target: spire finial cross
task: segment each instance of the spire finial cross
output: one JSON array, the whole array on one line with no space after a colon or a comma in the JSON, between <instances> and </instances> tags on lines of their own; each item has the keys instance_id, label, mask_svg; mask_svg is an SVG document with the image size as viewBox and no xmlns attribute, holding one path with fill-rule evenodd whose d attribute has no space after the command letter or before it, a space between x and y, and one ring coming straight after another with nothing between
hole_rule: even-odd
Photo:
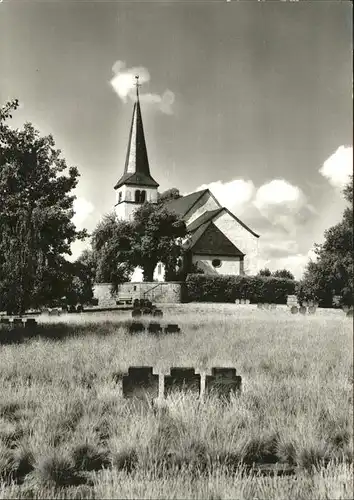
<instances>
[{"instance_id":1,"label":"spire finial cross","mask_svg":"<svg viewBox=\"0 0 354 500\"><path fill-rule=\"evenodd\" d=\"M135 77L136 83L134 84L136 87L136 94L138 100L139 98L139 88L141 85L139 82L139 75L136 75Z\"/></svg>"}]
</instances>

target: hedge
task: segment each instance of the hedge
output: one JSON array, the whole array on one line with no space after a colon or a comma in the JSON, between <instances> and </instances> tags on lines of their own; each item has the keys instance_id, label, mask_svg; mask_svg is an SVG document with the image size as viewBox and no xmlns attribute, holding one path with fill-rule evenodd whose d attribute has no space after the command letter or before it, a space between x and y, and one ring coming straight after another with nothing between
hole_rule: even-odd
<instances>
[{"instance_id":1,"label":"hedge","mask_svg":"<svg viewBox=\"0 0 354 500\"><path fill-rule=\"evenodd\" d=\"M186 279L186 301L191 302L235 302L235 300L240 298L249 299L251 303L266 302L280 304L286 304L288 295L294 295L297 282L291 279L259 276L238 276L220 275L216 276L201 274L189 274Z\"/></svg>"}]
</instances>

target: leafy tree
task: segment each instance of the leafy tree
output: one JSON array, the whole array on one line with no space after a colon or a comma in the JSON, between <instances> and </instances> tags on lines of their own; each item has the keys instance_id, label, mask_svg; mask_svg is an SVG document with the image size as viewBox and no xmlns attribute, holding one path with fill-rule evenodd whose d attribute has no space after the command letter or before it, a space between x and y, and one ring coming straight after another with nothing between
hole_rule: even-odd
<instances>
[{"instance_id":1,"label":"leafy tree","mask_svg":"<svg viewBox=\"0 0 354 500\"><path fill-rule=\"evenodd\" d=\"M320 245L315 245L315 252L317 256L316 262L310 261L307 266L303 279L299 284L298 295L302 298L317 298L321 306L332 306L333 295L341 295L343 304L353 304L353 179L352 176L343 191L344 196L348 204L343 214L341 222L326 230L324 234L325 242Z\"/></svg>"},{"instance_id":2,"label":"leafy tree","mask_svg":"<svg viewBox=\"0 0 354 500\"><path fill-rule=\"evenodd\" d=\"M265 268L263 269L258 272L258 276L263 276L270 277L271 275L271 270L270 272L269 268Z\"/></svg>"},{"instance_id":3,"label":"leafy tree","mask_svg":"<svg viewBox=\"0 0 354 500\"><path fill-rule=\"evenodd\" d=\"M175 199L181 198L181 196L179 190L176 188L172 188L158 194L158 201L160 202L164 202Z\"/></svg>"},{"instance_id":4,"label":"leafy tree","mask_svg":"<svg viewBox=\"0 0 354 500\"><path fill-rule=\"evenodd\" d=\"M8 103L1 109L0 116L0 286L1 307L13 313L21 313L43 300L44 292L60 297L62 291L61 280L65 265L63 254L71 254L70 246L73 241L87 237L86 231L77 231L72 221L74 196L69 194L77 184L79 175L76 167L67 168L66 162L61 156L61 151L55 148L55 143L52 135L41 137L38 131L29 123L25 124L22 130L10 128L6 122L19 105L17 100Z\"/></svg>"},{"instance_id":5,"label":"leafy tree","mask_svg":"<svg viewBox=\"0 0 354 500\"><path fill-rule=\"evenodd\" d=\"M283 278L294 280L295 280L295 278L293 274L288 270L287 269L283 269L281 270L277 270L270 274L274 277Z\"/></svg>"},{"instance_id":6,"label":"leafy tree","mask_svg":"<svg viewBox=\"0 0 354 500\"><path fill-rule=\"evenodd\" d=\"M132 252L133 228L131 222L118 220L113 213L104 216L97 226L92 234L92 252L91 256L95 263L95 278L97 283L112 283L113 287L113 291L117 291L118 285L129 280L132 274L134 267Z\"/></svg>"},{"instance_id":7,"label":"leafy tree","mask_svg":"<svg viewBox=\"0 0 354 500\"><path fill-rule=\"evenodd\" d=\"M113 286L113 292L117 290L119 284L129 280L135 267L141 267L143 271L144 281L153 281L153 273L159 261L165 265L167 275L171 276L173 270L176 266L177 260L182 255L182 248L178 243L178 239L184 237L186 233L185 222L174 213L169 211L161 204L154 204L146 202L136 210L132 221L125 221L117 220L114 214L106 215L93 232L92 239L92 246L97 265L96 278L97 282L111 282Z\"/></svg>"}]
</instances>

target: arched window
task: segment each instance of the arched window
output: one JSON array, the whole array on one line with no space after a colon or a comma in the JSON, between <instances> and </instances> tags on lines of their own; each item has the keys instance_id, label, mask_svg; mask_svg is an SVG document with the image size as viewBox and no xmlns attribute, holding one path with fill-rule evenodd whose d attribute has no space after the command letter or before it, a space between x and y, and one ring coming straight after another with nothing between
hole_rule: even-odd
<instances>
[{"instance_id":1,"label":"arched window","mask_svg":"<svg viewBox=\"0 0 354 500\"><path fill-rule=\"evenodd\" d=\"M140 190L136 190L135 193L135 203L140 203Z\"/></svg>"},{"instance_id":2,"label":"arched window","mask_svg":"<svg viewBox=\"0 0 354 500\"><path fill-rule=\"evenodd\" d=\"M140 194L140 203L144 203L146 200L146 191L144 190L142 190Z\"/></svg>"},{"instance_id":3,"label":"arched window","mask_svg":"<svg viewBox=\"0 0 354 500\"><path fill-rule=\"evenodd\" d=\"M118 202L119 204L122 200L122 192L119 192L118 198Z\"/></svg>"}]
</instances>

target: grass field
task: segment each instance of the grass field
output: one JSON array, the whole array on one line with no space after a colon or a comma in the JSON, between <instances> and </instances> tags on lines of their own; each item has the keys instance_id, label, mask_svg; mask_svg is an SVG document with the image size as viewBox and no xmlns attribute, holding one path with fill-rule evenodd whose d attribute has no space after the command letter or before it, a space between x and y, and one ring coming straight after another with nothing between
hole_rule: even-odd
<instances>
[{"instance_id":1,"label":"grass field","mask_svg":"<svg viewBox=\"0 0 354 500\"><path fill-rule=\"evenodd\" d=\"M318 311L314 317L293 316L284 308L274 311L257 310L250 306L210 304L188 304L165 309L164 322L178 322L183 334L163 337L129 336L119 322L130 317L128 312L74 315L38 319L47 331L60 331L61 339L36 338L23 343L0 346L0 498L81 498L270 499L353 499L353 361L352 321L340 311ZM122 397L117 379L132 365L152 365L160 373L168 373L171 366L192 366L204 372L213 366L234 366L243 379L243 393L226 404L213 397L200 401L190 394L178 394L169 397L160 408L140 407ZM279 463L292 465L296 474L289 476L264 476L250 469L252 464Z\"/></svg>"}]
</instances>

